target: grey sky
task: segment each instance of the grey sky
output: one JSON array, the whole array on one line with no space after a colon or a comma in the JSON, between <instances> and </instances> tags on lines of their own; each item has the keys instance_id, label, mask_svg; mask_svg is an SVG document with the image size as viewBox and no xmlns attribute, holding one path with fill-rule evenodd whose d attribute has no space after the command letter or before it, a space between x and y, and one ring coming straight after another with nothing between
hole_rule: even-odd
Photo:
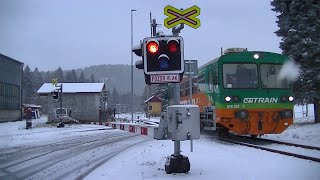
<instances>
[{"instance_id":1,"label":"grey sky","mask_svg":"<svg viewBox=\"0 0 320 180\"><path fill-rule=\"evenodd\" d=\"M37 67L41 70L55 70L60 66L65 70L101 64L130 64L130 9L139 10L133 14L134 28L134 44L138 44L141 39L150 35L149 16L151 10L153 18L157 20L161 25L166 17L163 12L164 6L169 5L179 8L188 8L196 4L201 10L200 17L201 25L197 30L187 26L181 32L185 42L185 59L197 59L201 65L220 55L220 47L226 48L231 47L243 47L253 50L273 51L281 53L279 46L280 38L273 33L277 30L276 13L271 10L270 0L200 0L194 1L188 0L173 0L169 1L161 0L0 0L0 53L21 61L30 66L32 70ZM169 35L171 31L163 26L157 29ZM134 61L138 60L138 57L134 57Z\"/></svg>"}]
</instances>

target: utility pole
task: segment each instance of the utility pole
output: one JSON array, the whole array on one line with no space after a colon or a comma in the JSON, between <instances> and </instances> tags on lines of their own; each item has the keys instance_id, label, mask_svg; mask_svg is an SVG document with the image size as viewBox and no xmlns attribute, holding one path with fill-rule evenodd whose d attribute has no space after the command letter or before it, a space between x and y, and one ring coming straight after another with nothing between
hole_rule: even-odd
<instances>
[{"instance_id":1,"label":"utility pole","mask_svg":"<svg viewBox=\"0 0 320 180\"><path fill-rule=\"evenodd\" d=\"M130 49L131 57L131 94L130 103L131 117L131 121L133 124L133 54L132 50L133 44L133 12L137 11L138 10L132 9L131 12L131 51Z\"/></svg>"},{"instance_id":2,"label":"utility pole","mask_svg":"<svg viewBox=\"0 0 320 180\"><path fill-rule=\"evenodd\" d=\"M61 82L60 85L56 85L56 87L59 87L59 99L60 105L59 114L60 114L59 116L60 122L59 122L57 127L60 128L60 127L64 127L64 124L62 120L62 111L63 113L62 106L62 102L63 104L62 100L63 86L63 85Z\"/></svg>"}]
</instances>

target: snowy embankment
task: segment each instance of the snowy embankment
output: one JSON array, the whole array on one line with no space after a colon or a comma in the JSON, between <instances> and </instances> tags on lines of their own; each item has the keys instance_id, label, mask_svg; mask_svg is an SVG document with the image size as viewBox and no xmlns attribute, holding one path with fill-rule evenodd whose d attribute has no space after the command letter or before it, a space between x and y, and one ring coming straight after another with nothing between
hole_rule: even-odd
<instances>
[{"instance_id":1,"label":"snowy embankment","mask_svg":"<svg viewBox=\"0 0 320 180\"><path fill-rule=\"evenodd\" d=\"M294 111L294 121L293 125L292 125L282 133L281 134L273 135L265 135L261 137L271 139L294 143L320 147L320 124L314 124L314 108L313 104L311 104L307 106L295 106Z\"/></svg>"}]
</instances>

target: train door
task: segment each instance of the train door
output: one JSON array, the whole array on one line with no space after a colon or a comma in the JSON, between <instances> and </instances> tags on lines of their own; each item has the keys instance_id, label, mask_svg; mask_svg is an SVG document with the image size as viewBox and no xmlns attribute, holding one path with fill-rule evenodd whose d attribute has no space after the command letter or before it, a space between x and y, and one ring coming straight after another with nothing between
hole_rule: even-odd
<instances>
[{"instance_id":1,"label":"train door","mask_svg":"<svg viewBox=\"0 0 320 180\"><path fill-rule=\"evenodd\" d=\"M214 92L213 94L214 90L215 78L215 74L216 74L214 70L213 65L212 65L208 67L208 69L205 74L207 95L210 103L210 106L205 107L204 110L204 130L216 130L216 119L214 101L214 96L213 98Z\"/></svg>"}]
</instances>

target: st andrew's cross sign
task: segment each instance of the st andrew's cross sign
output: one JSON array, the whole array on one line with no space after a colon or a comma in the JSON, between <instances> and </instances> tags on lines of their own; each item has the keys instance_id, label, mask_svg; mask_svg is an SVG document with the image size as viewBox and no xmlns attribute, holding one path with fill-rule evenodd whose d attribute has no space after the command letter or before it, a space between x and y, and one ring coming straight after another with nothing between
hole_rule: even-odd
<instances>
[{"instance_id":1,"label":"st andrew's cross sign","mask_svg":"<svg viewBox=\"0 0 320 180\"><path fill-rule=\"evenodd\" d=\"M196 16L200 15L200 8L196 6L193 6L189 8L184 10L179 10L169 5L164 8L164 14L168 16L169 17L164 20L164 26L168 28L171 28L183 23L191 27L196 29L197 28L200 26L200 21Z\"/></svg>"}]
</instances>

